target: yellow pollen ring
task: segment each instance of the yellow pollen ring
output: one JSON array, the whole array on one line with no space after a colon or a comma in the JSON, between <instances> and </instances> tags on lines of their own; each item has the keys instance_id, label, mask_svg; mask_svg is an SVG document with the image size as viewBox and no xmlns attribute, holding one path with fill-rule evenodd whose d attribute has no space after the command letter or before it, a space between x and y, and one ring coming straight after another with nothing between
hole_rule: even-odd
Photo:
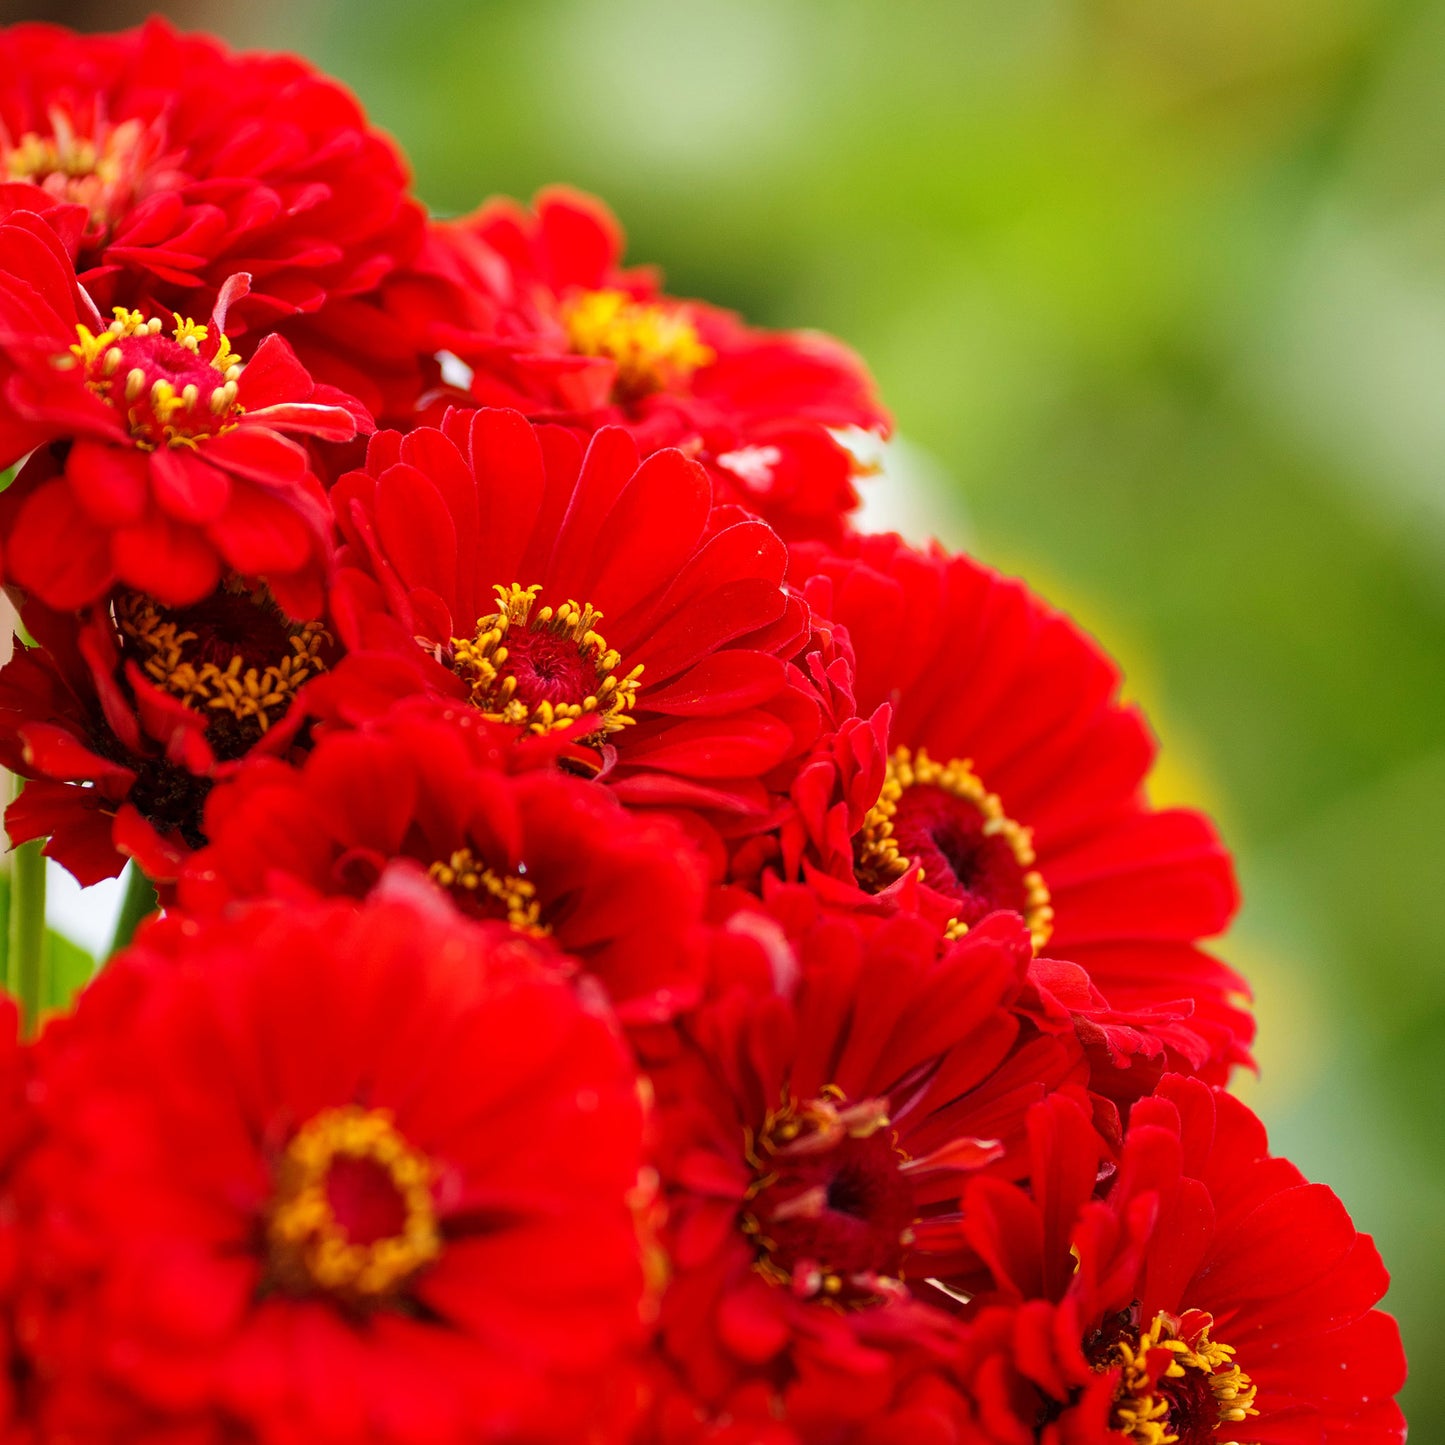
<instances>
[{"instance_id":1,"label":"yellow pollen ring","mask_svg":"<svg viewBox=\"0 0 1445 1445\"><path fill-rule=\"evenodd\" d=\"M739 1214L738 1226L757 1252L752 1267L768 1284L802 1291L804 1296L837 1309L908 1294L903 1278L874 1273L849 1277L819 1268L800 1281L774 1259L778 1246L752 1202L778 1182L790 1158L825 1152L846 1138L866 1139L886 1129L900 1164L906 1165L910 1157L899 1145L885 1098L869 1098L850 1105L843 1089L832 1083L822 1086L817 1096L799 1104L785 1091L780 1106L767 1112L760 1132L744 1127L744 1156L755 1175L743 1196L748 1206ZM826 1190L806 1190L786 1205L773 1208L769 1221L816 1216L826 1205ZM912 1225L901 1230L900 1243L907 1247L913 1243Z\"/></svg>"},{"instance_id":2,"label":"yellow pollen ring","mask_svg":"<svg viewBox=\"0 0 1445 1445\"><path fill-rule=\"evenodd\" d=\"M442 1241L432 1196L433 1166L397 1131L390 1112L351 1105L322 1111L308 1120L288 1144L278 1166L276 1194L265 1226L277 1283L294 1290L319 1289L356 1303L375 1303L392 1293L442 1254ZM332 1209L327 1187L332 1164L343 1158L370 1162L386 1175L402 1206L405 1223L397 1234L366 1244L353 1242Z\"/></svg>"},{"instance_id":3,"label":"yellow pollen ring","mask_svg":"<svg viewBox=\"0 0 1445 1445\"><path fill-rule=\"evenodd\" d=\"M140 666L151 681L195 711L228 713L239 721L250 721L263 733L284 715L307 679L327 669L321 651L332 639L319 621L289 626L291 655L263 667L248 666L242 653L233 654L223 667L209 661L196 662L188 656L188 649L199 640L198 634L179 625L150 597L137 593L122 593L115 602L117 624L138 655ZM256 589L248 599L259 608L275 607L265 589ZM238 596L245 594L245 587L235 589Z\"/></svg>"},{"instance_id":4,"label":"yellow pollen ring","mask_svg":"<svg viewBox=\"0 0 1445 1445\"><path fill-rule=\"evenodd\" d=\"M615 394L619 400L635 399L685 382L698 370L715 360L715 353L703 343L683 307L643 303L616 289L580 292L562 305L562 316L572 351L579 355L609 358L616 366Z\"/></svg>"},{"instance_id":5,"label":"yellow pollen ring","mask_svg":"<svg viewBox=\"0 0 1445 1445\"><path fill-rule=\"evenodd\" d=\"M1216 1428L1240 1423L1260 1413L1254 1404L1257 1392L1248 1375L1233 1362L1234 1349L1210 1339L1207 1324L1191 1344L1177 1337L1176 1321L1161 1311L1133 1345L1121 1339L1107 1357L1093 1368L1099 1373L1118 1367L1121 1372L1113 1403L1113 1421L1116 1431L1135 1445L1174 1445L1181 1437L1168 1431L1170 1403L1152 1383L1147 1361L1151 1351L1166 1350L1173 1356L1163 1378L1183 1379L1191 1370L1207 1375L1217 1412Z\"/></svg>"},{"instance_id":6,"label":"yellow pollen ring","mask_svg":"<svg viewBox=\"0 0 1445 1445\"><path fill-rule=\"evenodd\" d=\"M543 606L534 610L540 583L525 588L515 583L495 586L500 611L478 619L475 638L451 640L452 669L470 688L471 701L487 719L519 726L539 735L568 728L584 717L597 717L601 735L615 734L635 721L628 714L635 706L643 667L639 665L619 678L620 656L594 628L603 615L589 605L569 600L556 607ZM545 699L531 704L517 696L517 678L503 670L511 654L507 641L515 628L573 643L584 666L592 667L596 685L578 703L555 703Z\"/></svg>"},{"instance_id":7,"label":"yellow pollen ring","mask_svg":"<svg viewBox=\"0 0 1445 1445\"><path fill-rule=\"evenodd\" d=\"M470 847L452 851L448 860L432 862L428 875L443 888L459 890L493 900L503 908L506 922L517 931L536 937L550 936L552 930L540 921L541 905L532 882L512 874L499 874L476 859Z\"/></svg>"},{"instance_id":8,"label":"yellow pollen ring","mask_svg":"<svg viewBox=\"0 0 1445 1445\"><path fill-rule=\"evenodd\" d=\"M232 430L245 410L236 403L241 362L223 333L217 350L207 363L217 374L216 384L205 393L192 382L179 390L165 377L149 378L145 368L136 365L120 377L121 353L115 346L122 339L156 337L166 329L160 317L145 318L139 311L116 306L110 324L96 334L83 324L76 324L77 340L56 364L63 367L83 366L87 388L113 406L124 407L132 437L141 449L152 450L159 446L195 446L199 439ZM209 336L209 327L174 312L170 338L193 354ZM192 416L192 427L185 426L187 416Z\"/></svg>"},{"instance_id":9,"label":"yellow pollen ring","mask_svg":"<svg viewBox=\"0 0 1445 1445\"><path fill-rule=\"evenodd\" d=\"M86 138L75 137L66 144L54 138L43 137L34 132L27 132L5 154L5 166L8 177L15 180L31 180L49 175L62 176L71 181L95 174L100 157L94 142Z\"/></svg>"},{"instance_id":10,"label":"yellow pollen ring","mask_svg":"<svg viewBox=\"0 0 1445 1445\"><path fill-rule=\"evenodd\" d=\"M86 208L92 227L107 229L133 196L145 164L146 126L136 117L111 127L105 125L95 137L78 134L69 116L58 106L48 112L53 134L46 136L33 131L24 133L17 141L0 140L0 165L7 180L34 183L48 193Z\"/></svg>"},{"instance_id":11,"label":"yellow pollen ring","mask_svg":"<svg viewBox=\"0 0 1445 1445\"><path fill-rule=\"evenodd\" d=\"M902 851L895 835L894 820L905 792L914 786L935 787L974 806L983 818L982 834L1003 839L1020 867L1025 895L1023 914L1036 953L1042 949L1052 934L1054 912L1046 883L1037 868L1030 830L1007 816L998 795L989 792L965 759L939 764L922 747L915 753L900 745L889 759L879 798L866 815L856 841L857 875L864 886L880 891L915 867L915 860ZM967 932L967 924L958 918L948 920L944 932L949 941L958 939Z\"/></svg>"}]
</instances>

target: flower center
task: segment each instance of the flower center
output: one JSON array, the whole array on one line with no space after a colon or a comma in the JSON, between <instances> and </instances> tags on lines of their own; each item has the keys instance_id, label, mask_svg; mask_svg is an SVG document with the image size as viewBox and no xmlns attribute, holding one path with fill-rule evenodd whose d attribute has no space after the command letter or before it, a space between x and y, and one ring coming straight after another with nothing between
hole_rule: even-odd
<instances>
[{"instance_id":1,"label":"flower center","mask_svg":"<svg viewBox=\"0 0 1445 1445\"><path fill-rule=\"evenodd\" d=\"M1160 1312L1146 1331L1139 1332L1136 1325L1118 1322L1098 1333L1088 1351L1096 1373L1118 1368L1120 1372L1111 1415L1112 1429L1134 1445L1222 1445L1217 1436L1259 1413L1253 1404L1257 1392L1249 1377L1233 1361L1234 1349L1210 1339L1211 1315L1192 1310L1180 1318Z\"/></svg>"},{"instance_id":2,"label":"flower center","mask_svg":"<svg viewBox=\"0 0 1445 1445\"><path fill-rule=\"evenodd\" d=\"M91 743L97 753L130 768L136 777L126 800L163 836L178 834L190 849L205 847L207 839L202 827L204 807L213 785L212 779L198 777L187 768L159 757L132 754L106 727L92 735Z\"/></svg>"},{"instance_id":3,"label":"flower center","mask_svg":"<svg viewBox=\"0 0 1445 1445\"><path fill-rule=\"evenodd\" d=\"M469 847L453 851L446 861L436 861L429 866L429 876L447 891L469 916L503 920L516 930L534 937L547 937L552 930L540 921L541 903L537 898L535 885L531 881L513 874L499 874L479 861Z\"/></svg>"},{"instance_id":4,"label":"flower center","mask_svg":"<svg viewBox=\"0 0 1445 1445\"><path fill-rule=\"evenodd\" d=\"M903 1168L908 1160L896 1144L885 1100L871 1099L849 1106L841 1091L830 1085L820 1096L798 1106L786 1099L755 1138L749 1137L747 1156L756 1173L740 1223L758 1249L757 1268L770 1281L790 1287L798 1296L858 1307L903 1293L902 1271L917 1214L913 1188Z\"/></svg>"},{"instance_id":5,"label":"flower center","mask_svg":"<svg viewBox=\"0 0 1445 1445\"><path fill-rule=\"evenodd\" d=\"M0 140L0 157L7 180L32 183L59 200L85 206L91 222L86 239L90 245L104 240L113 225L132 206L141 176L152 158L154 143L140 119L131 119L114 126L100 125L94 138L78 134L68 114L58 108L50 110L51 135L27 132L16 141Z\"/></svg>"},{"instance_id":6,"label":"flower center","mask_svg":"<svg viewBox=\"0 0 1445 1445\"><path fill-rule=\"evenodd\" d=\"M83 325L77 326L78 340L60 364L84 367L87 388L124 413L132 436L140 447L148 450L163 446L195 446L198 440L232 429L242 411L236 400L241 365L224 334L213 340L207 327L173 313L176 325L167 335L159 318L144 319L139 312L117 307L111 324L95 336Z\"/></svg>"},{"instance_id":7,"label":"flower center","mask_svg":"<svg viewBox=\"0 0 1445 1445\"><path fill-rule=\"evenodd\" d=\"M1045 882L1037 869L1029 830L1007 816L997 795L988 792L966 762L955 760L941 766L920 749L915 754L900 746L890 759L878 801L867 815L855 843L856 874L862 886L875 893L916 866L930 887L957 903L957 913L947 926L948 937L956 938L991 911L1014 910L1024 918L1038 952L1052 932L1053 909Z\"/></svg>"},{"instance_id":8,"label":"flower center","mask_svg":"<svg viewBox=\"0 0 1445 1445\"><path fill-rule=\"evenodd\" d=\"M685 384L696 370L713 362L715 353L702 342L683 308L637 302L620 290L605 289L581 292L563 304L562 314L572 351L579 355L608 358L616 364L613 399L622 403L638 400L652 393Z\"/></svg>"},{"instance_id":9,"label":"flower center","mask_svg":"<svg viewBox=\"0 0 1445 1445\"><path fill-rule=\"evenodd\" d=\"M347 1106L325 1110L311 1118L293 1137L278 1164L275 1193L265 1226L272 1274L276 1286L292 1293L326 1292L356 1306L382 1304L442 1253L442 1242L432 1197L433 1168L428 1160L405 1141L387 1111Z\"/></svg>"},{"instance_id":10,"label":"flower center","mask_svg":"<svg viewBox=\"0 0 1445 1445\"><path fill-rule=\"evenodd\" d=\"M452 639L452 669L470 688L472 702L488 719L517 725L539 734L572 727L579 719L594 718L598 737L618 732L634 721L628 714L636 703L641 665L619 678L620 657L594 629L602 615L589 606L569 600L559 606L534 608L540 585L524 588L514 584L495 588L500 604L499 612L478 619L475 639Z\"/></svg>"},{"instance_id":11,"label":"flower center","mask_svg":"<svg viewBox=\"0 0 1445 1445\"><path fill-rule=\"evenodd\" d=\"M304 682L327 669L323 654L331 639L320 622L294 623L284 616L264 588L229 582L198 604L172 609L139 592L119 592L114 601L114 613L124 649L157 687L208 717L207 738L218 759L240 757L287 712Z\"/></svg>"}]
</instances>

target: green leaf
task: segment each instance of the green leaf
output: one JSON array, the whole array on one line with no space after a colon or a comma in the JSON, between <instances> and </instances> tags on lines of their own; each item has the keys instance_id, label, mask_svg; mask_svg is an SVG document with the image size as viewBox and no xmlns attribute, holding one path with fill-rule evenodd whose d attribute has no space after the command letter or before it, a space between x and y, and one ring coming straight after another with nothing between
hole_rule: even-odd
<instances>
[{"instance_id":1,"label":"green leaf","mask_svg":"<svg viewBox=\"0 0 1445 1445\"><path fill-rule=\"evenodd\" d=\"M96 961L84 948L51 929L47 929L46 938L47 962L45 991L41 1001L44 1012L62 1011L69 1008L76 996L95 975L97 968Z\"/></svg>"}]
</instances>

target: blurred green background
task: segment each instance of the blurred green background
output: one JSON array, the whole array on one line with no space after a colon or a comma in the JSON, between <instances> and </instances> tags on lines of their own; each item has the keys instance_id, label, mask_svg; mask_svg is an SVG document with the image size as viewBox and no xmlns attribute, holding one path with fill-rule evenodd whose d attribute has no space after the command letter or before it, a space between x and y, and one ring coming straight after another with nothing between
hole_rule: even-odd
<instances>
[{"instance_id":1,"label":"blurred green background","mask_svg":"<svg viewBox=\"0 0 1445 1445\"><path fill-rule=\"evenodd\" d=\"M1240 1086L1269 1122L1277 1148L1337 1189L1386 1253L1414 1370L1407 1402L1417 1440L1445 1439L1445 956L1445 0L1008 0L1008 4L915 0L492 0L252 0L245 6L179 3L160 8L244 45L295 48L346 80L411 155L421 196L444 212L562 178L605 194L630 228L633 259L661 261L676 292L705 295L771 325L816 325L841 335L868 357L906 441L908 532L964 541L1071 607L1121 653L1167 744L1161 793L1213 807L1238 852L1248 904L1227 950L1258 983L1261 1079ZM144 8L113 4L14 9L108 29Z\"/></svg>"}]
</instances>

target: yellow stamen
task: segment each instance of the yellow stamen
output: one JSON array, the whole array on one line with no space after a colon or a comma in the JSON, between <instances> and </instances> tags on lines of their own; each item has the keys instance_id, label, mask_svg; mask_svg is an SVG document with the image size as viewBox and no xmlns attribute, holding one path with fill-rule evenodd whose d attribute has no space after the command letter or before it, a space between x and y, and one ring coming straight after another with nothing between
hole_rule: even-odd
<instances>
[{"instance_id":1,"label":"yellow stamen","mask_svg":"<svg viewBox=\"0 0 1445 1445\"><path fill-rule=\"evenodd\" d=\"M77 134L70 117L58 107L50 110L51 136L28 131L12 144L0 138L0 169L5 179L33 183L57 198L86 207L92 227L105 232L130 203L146 163L146 125L135 117L112 127L104 126L94 138Z\"/></svg>"},{"instance_id":2,"label":"yellow stamen","mask_svg":"<svg viewBox=\"0 0 1445 1445\"><path fill-rule=\"evenodd\" d=\"M287 624L290 655L263 666L247 665L244 653L237 651L222 665L210 660L195 661L191 646L200 640L198 633L184 628L148 595L120 593L114 606L120 631L134 648L143 671L152 682L196 711L226 713L265 732L286 713L304 682L327 668L322 653L331 640L321 623ZM275 609L264 587L250 591L240 583L227 589L262 609Z\"/></svg>"},{"instance_id":3,"label":"yellow stamen","mask_svg":"<svg viewBox=\"0 0 1445 1445\"><path fill-rule=\"evenodd\" d=\"M351 1106L323 1110L308 1121L290 1141L278 1165L276 1192L266 1224L274 1277L279 1286L298 1292L319 1289L355 1303L378 1303L439 1257L443 1247L432 1195L433 1169L426 1157L411 1147L396 1128L389 1111ZM328 1191L328 1177L334 1163L342 1158L370 1162L384 1174L402 1206L404 1221L399 1233L370 1243L353 1242L335 1214Z\"/></svg>"},{"instance_id":4,"label":"yellow stamen","mask_svg":"<svg viewBox=\"0 0 1445 1445\"><path fill-rule=\"evenodd\" d=\"M222 332L217 351L209 363L222 374L225 382L234 384L240 372L239 355L232 350L228 337Z\"/></svg>"},{"instance_id":5,"label":"yellow stamen","mask_svg":"<svg viewBox=\"0 0 1445 1445\"><path fill-rule=\"evenodd\" d=\"M555 607L545 606L533 611L541 585L495 586L501 610L478 619L475 638L451 640L452 670L470 686L472 703L490 720L514 724L539 734L568 728L582 718L595 716L599 721L598 733L605 736L620 731L634 721L627 713L635 706L642 666L635 667L623 677L616 676L622 658L594 628L603 618L592 606L569 600ZM528 701L517 696L518 678L505 670L510 653L508 642L515 629L546 635L574 644L584 666L592 671L596 682L579 702Z\"/></svg>"},{"instance_id":6,"label":"yellow stamen","mask_svg":"<svg viewBox=\"0 0 1445 1445\"><path fill-rule=\"evenodd\" d=\"M452 851L448 860L432 862L428 875L443 888L456 889L493 900L503 908L507 922L517 931L539 937L549 936L552 930L540 921L541 905L536 896L536 887L529 880L510 874L499 874L478 861L469 847Z\"/></svg>"},{"instance_id":7,"label":"yellow stamen","mask_svg":"<svg viewBox=\"0 0 1445 1445\"><path fill-rule=\"evenodd\" d=\"M715 360L715 353L703 343L682 306L639 303L622 291L605 289L580 293L564 304L563 317L572 350L579 355L610 358L617 366L614 394L619 401L633 400L686 382L694 372Z\"/></svg>"},{"instance_id":8,"label":"yellow stamen","mask_svg":"<svg viewBox=\"0 0 1445 1445\"><path fill-rule=\"evenodd\" d=\"M1191 1370L1207 1375L1216 1408L1215 1428L1239 1423L1259 1413L1254 1404L1257 1391L1249 1376L1233 1362L1234 1349L1210 1339L1207 1323L1191 1343L1178 1337L1179 1321L1161 1311L1133 1345L1124 1339L1117 1342L1103 1361L1093 1366L1098 1373L1119 1367L1120 1377L1113 1404L1113 1424L1118 1433L1136 1445L1174 1445L1181 1437L1169 1431L1171 1402L1152 1379L1147 1356L1162 1349L1172 1356L1162 1379L1183 1379Z\"/></svg>"},{"instance_id":9,"label":"yellow stamen","mask_svg":"<svg viewBox=\"0 0 1445 1445\"><path fill-rule=\"evenodd\" d=\"M1030 830L1007 816L998 795L989 792L964 759L938 764L921 747L916 754L900 746L888 761L885 777L877 802L866 815L857 840L857 875L865 887L880 890L912 869L916 861L901 850L893 824L905 791L916 786L937 788L974 806L983 818L982 832L986 836L999 837L1006 843L1020 867L1025 895L1023 914L1036 952L1043 948L1052 932L1054 912L1047 886L1037 869ZM948 921L944 935L952 941L967 932L967 924L956 918Z\"/></svg>"},{"instance_id":10,"label":"yellow stamen","mask_svg":"<svg viewBox=\"0 0 1445 1445\"><path fill-rule=\"evenodd\" d=\"M878 1274L844 1276L821 1268L801 1282L775 1258L779 1246L767 1226L795 1218L817 1218L827 1206L826 1189L819 1187L803 1191L783 1203L771 1206L764 1221L755 1202L781 1180L791 1161L826 1152L846 1139L867 1139L886 1130L899 1163L905 1166L910 1157L899 1145L885 1098L869 1098L850 1105L841 1087L827 1083L814 1098L798 1104L786 1090L778 1108L767 1111L761 1130L744 1129L744 1156L755 1174L743 1197L747 1204L737 1223L757 1251L753 1267L768 1283L796 1290L833 1308L861 1307L908 1292L902 1278ZM899 1241L906 1248L914 1242L911 1225L900 1232Z\"/></svg>"},{"instance_id":11,"label":"yellow stamen","mask_svg":"<svg viewBox=\"0 0 1445 1445\"><path fill-rule=\"evenodd\" d=\"M69 348L69 357L56 359L58 365L74 366L77 362L84 368L87 388L114 406L125 404L127 422L136 445L148 451L162 445L194 446L199 439L232 430L244 410L236 404L239 364L226 336L221 335L216 353L205 363L218 374L218 385L205 391L193 381L179 389L166 377L150 377L145 365L131 365L125 372L123 385L116 386L123 359L119 341L159 336L163 328L162 319L117 306L109 325L96 334L83 324L76 325L77 339ZM175 322L171 337L199 360L199 347L209 338L209 327L172 312ZM146 353L127 348L130 361L146 362Z\"/></svg>"},{"instance_id":12,"label":"yellow stamen","mask_svg":"<svg viewBox=\"0 0 1445 1445\"><path fill-rule=\"evenodd\" d=\"M208 339L209 328L188 318L183 318L179 313L171 312L175 322L174 339L191 350L198 350L199 344Z\"/></svg>"}]
</instances>

